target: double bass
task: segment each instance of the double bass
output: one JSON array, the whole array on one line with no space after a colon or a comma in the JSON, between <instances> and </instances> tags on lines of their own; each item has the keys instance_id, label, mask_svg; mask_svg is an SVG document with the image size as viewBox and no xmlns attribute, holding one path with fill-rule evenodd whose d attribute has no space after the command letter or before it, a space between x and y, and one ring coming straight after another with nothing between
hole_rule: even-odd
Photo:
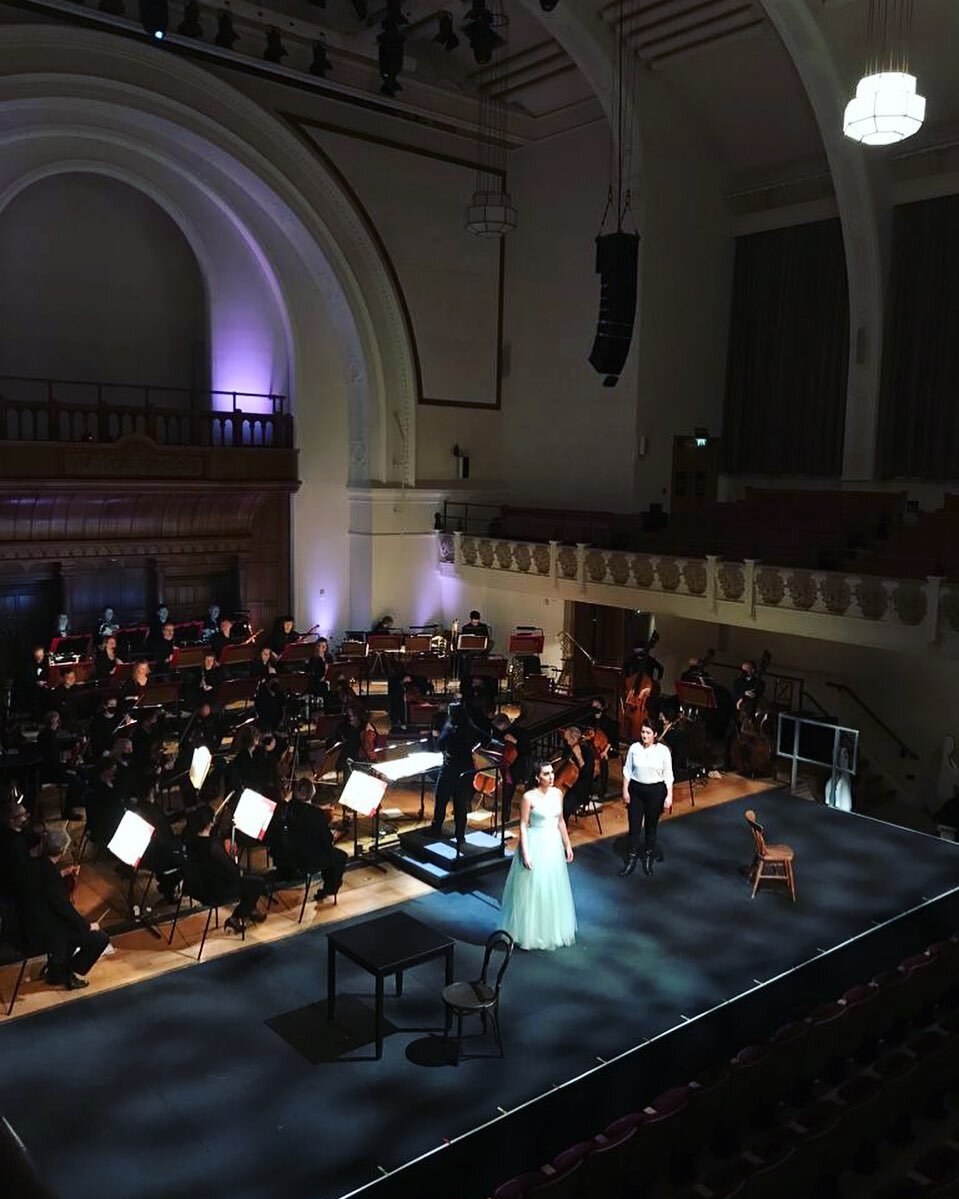
<instances>
[{"instance_id":1,"label":"double bass","mask_svg":"<svg viewBox=\"0 0 959 1199\"><path fill-rule=\"evenodd\" d=\"M773 753L772 741L765 730L769 715L769 709L760 698L750 701L744 701L737 715L738 728L730 748L730 759L735 772L749 777L755 777L767 773ZM765 649L757 668L755 679L760 682L771 661L771 653Z\"/></svg>"},{"instance_id":2,"label":"double bass","mask_svg":"<svg viewBox=\"0 0 959 1199\"><path fill-rule=\"evenodd\" d=\"M631 742L639 740L641 727L647 716L651 701L658 699L661 690L659 682L648 667L649 658L659 639L659 633L654 631L645 647L643 663L637 671L626 676L623 681L623 721L625 738Z\"/></svg>"}]
</instances>

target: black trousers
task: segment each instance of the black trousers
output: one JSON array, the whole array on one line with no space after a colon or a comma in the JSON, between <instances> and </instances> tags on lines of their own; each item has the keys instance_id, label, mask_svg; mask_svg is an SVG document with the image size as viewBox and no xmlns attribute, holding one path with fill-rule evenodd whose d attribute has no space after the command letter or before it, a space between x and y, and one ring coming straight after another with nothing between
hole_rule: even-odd
<instances>
[{"instance_id":1,"label":"black trousers","mask_svg":"<svg viewBox=\"0 0 959 1199\"><path fill-rule=\"evenodd\" d=\"M435 830L439 831L444 821L448 802L452 800L454 817L455 839L459 841L465 839L467 818L473 794L473 769L472 764L465 770L456 765L445 765L441 768L436 785L432 823Z\"/></svg>"},{"instance_id":2,"label":"black trousers","mask_svg":"<svg viewBox=\"0 0 959 1199\"><path fill-rule=\"evenodd\" d=\"M102 954L109 944L109 937L102 930L90 929L85 932L71 932L71 946L49 954L48 973L54 981L71 973L86 975Z\"/></svg>"},{"instance_id":3,"label":"black trousers","mask_svg":"<svg viewBox=\"0 0 959 1199\"><path fill-rule=\"evenodd\" d=\"M640 853L640 839L642 834L644 840L643 851L648 853L655 852L657 843L657 827L664 808L667 791L666 784L662 782L644 784L631 780L628 786L630 801L627 807L629 834L629 849L631 853Z\"/></svg>"}]
</instances>

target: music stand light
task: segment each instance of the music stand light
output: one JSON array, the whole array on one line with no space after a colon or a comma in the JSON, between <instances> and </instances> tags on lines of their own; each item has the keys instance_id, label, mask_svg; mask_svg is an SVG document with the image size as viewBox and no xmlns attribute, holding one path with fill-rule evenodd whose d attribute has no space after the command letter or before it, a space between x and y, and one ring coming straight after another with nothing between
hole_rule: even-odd
<instances>
[{"instance_id":1,"label":"music stand light","mask_svg":"<svg viewBox=\"0 0 959 1199\"><path fill-rule=\"evenodd\" d=\"M367 818L376 812L388 787L388 782L381 778L377 778L360 770L353 769L339 799L338 803Z\"/></svg>"},{"instance_id":2,"label":"music stand light","mask_svg":"<svg viewBox=\"0 0 959 1199\"><path fill-rule=\"evenodd\" d=\"M194 750L189 771L189 778L192 785L197 792L201 790L212 764L212 755L208 747L204 745L199 745Z\"/></svg>"},{"instance_id":3,"label":"music stand light","mask_svg":"<svg viewBox=\"0 0 959 1199\"><path fill-rule=\"evenodd\" d=\"M415 776L443 765L444 757L443 752L416 751L400 758L374 763L371 767L376 773L390 782L394 782Z\"/></svg>"},{"instance_id":4,"label":"music stand light","mask_svg":"<svg viewBox=\"0 0 959 1199\"><path fill-rule=\"evenodd\" d=\"M275 803L264 796L246 787L241 794L233 819L234 827L255 840L262 841L272 819L276 807Z\"/></svg>"},{"instance_id":5,"label":"music stand light","mask_svg":"<svg viewBox=\"0 0 959 1199\"><path fill-rule=\"evenodd\" d=\"M139 815L131 811L126 811L107 847L118 859L127 865L136 869L155 832L155 828Z\"/></svg>"}]
</instances>

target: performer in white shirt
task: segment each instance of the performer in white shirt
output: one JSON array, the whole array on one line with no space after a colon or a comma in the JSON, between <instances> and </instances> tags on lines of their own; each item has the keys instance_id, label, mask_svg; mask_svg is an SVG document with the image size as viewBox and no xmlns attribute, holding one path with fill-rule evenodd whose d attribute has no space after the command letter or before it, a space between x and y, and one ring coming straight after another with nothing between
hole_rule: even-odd
<instances>
[{"instance_id":1,"label":"performer in white shirt","mask_svg":"<svg viewBox=\"0 0 959 1199\"><path fill-rule=\"evenodd\" d=\"M652 874L657 845L657 825L664 809L668 812L672 806L673 773L671 753L667 746L656 742L656 732L651 722L647 720L641 725L639 741L630 745L623 767L623 800L627 807L629 831L629 849L627 861L619 873L621 878L633 874L640 857L640 838L643 833L643 869L647 876Z\"/></svg>"}]
</instances>

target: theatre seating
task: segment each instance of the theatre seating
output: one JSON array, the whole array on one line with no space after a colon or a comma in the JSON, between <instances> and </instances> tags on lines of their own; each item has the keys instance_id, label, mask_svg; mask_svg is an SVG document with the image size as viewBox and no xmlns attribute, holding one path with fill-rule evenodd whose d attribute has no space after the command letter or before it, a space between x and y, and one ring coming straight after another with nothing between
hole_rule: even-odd
<instances>
[{"instance_id":1,"label":"theatre seating","mask_svg":"<svg viewBox=\"0 0 959 1199\"><path fill-rule=\"evenodd\" d=\"M959 1089L959 934L908 957L870 982L849 987L840 1000L820 1004L803 1019L788 1023L766 1040L742 1048L728 1064L717 1063L692 1082L666 1090L645 1107L613 1120L601 1134L572 1144L539 1171L519 1176L494 1193L494 1199L519 1199L548 1185L577 1187L555 1193L616 1199L801 1199L832 1190L844 1169L869 1173L877 1164L877 1145L886 1140L899 1147L910 1139L916 1117L940 1118L945 1096ZM918 1155L910 1176L877 1188L874 1199L959 1195L959 1142L947 1139L933 1149Z\"/></svg>"}]
</instances>

